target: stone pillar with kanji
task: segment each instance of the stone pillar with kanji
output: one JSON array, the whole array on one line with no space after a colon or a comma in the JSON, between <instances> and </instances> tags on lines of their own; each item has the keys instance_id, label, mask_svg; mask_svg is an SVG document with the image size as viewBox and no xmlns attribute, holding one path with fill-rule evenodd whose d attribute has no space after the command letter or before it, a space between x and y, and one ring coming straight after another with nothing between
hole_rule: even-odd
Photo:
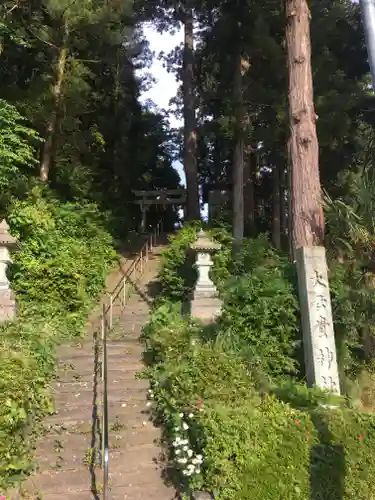
<instances>
[{"instance_id":1,"label":"stone pillar with kanji","mask_svg":"<svg viewBox=\"0 0 375 500\"><path fill-rule=\"evenodd\" d=\"M313 247L305 247L298 249L296 255L297 261L300 301L307 382L310 387L315 386L334 394L340 395L340 387L331 302L330 296L325 248L318 246Z\"/></svg>"},{"instance_id":2,"label":"stone pillar with kanji","mask_svg":"<svg viewBox=\"0 0 375 500\"><path fill-rule=\"evenodd\" d=\"M9 232L9 227L6 221L2 220L0 224L0 323L12 320L16 315L16 302L7 274L8 267L12 262L10 251L17 248L17 241Z\"/></svg>"}]
</instances>

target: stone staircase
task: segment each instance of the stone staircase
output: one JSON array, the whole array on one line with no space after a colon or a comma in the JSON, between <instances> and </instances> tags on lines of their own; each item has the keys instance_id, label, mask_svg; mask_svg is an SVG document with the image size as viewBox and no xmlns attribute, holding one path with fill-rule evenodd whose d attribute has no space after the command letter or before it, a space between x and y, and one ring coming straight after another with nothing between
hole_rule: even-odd
<instances>
[{"instance_id":1,"label":"stone staircase","mask_svg":"<svg viewBox=\"0 0 375 500\"><path fill-rule=\"evenodd\" d=\"M174 489L166 485L162 477L162 450L158 442L160 435L150 420L147 404L148 381L135 378L137 373L142 369L142 345L138 342L142 328L148 321L150 297L150 285L155 279L159 264L158 254L162 247L157 247L139 283L138 291L131 296L121 317L117 316L119 309L115 309L114 328L108 339L108 395L109 427L109 483L110 489L107 500L171 500L177 497ZM14 499L21 498L51 500L77 500L102 499L103 472L99 465L102 432L101 407L101 386L98 344L89 337L81 342L59 348L59 369L53 388L57 413L47 418L45 424L45 434L38 443L35 452L35 458L39 465L38 471L29 478L17 494L8 498ZM109 280L114 283L120 280L122 274L118 269L117 275Z\"/></svg>"}]
</instances>

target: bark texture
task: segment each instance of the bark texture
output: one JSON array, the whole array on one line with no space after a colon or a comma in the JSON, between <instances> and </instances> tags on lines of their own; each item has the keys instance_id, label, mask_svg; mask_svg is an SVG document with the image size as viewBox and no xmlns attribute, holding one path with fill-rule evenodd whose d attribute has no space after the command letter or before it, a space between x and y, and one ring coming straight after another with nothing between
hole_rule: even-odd
<instances>
[{"instance_id":1,"label":"bark texture","mask_svg":"<svg viewBox=\"0 0 375 500\"><path fill-rule=\"evenodd\" d=\"M196 124L194 89L194 41L193 18L193 9L187 8L185 12L184 27L184 54L183 77L184 124L184 168L186 177L187 191L187 200L186 215L189 220L200 219L200 209L199 194L196 151L197 153L197 140L195 128Z\"/></svg>"},{"instance_id":2,"label":"bark texture","mask_svg":"<svg viewBox=\"0 0 375 500\"><path fill-rule=\"evenodd\" d=\"M43 183L48 182L51 165L54 159L56 146L56 136L59 125L59 120L60 108L63 92L63 85L65 76L68 51L68 42L69 32L68 27L66 24L63 44L59 52L56 68L56 72L55 83L52 89L53 106L51 116L47 128L45 141L42 154L40 169L40 179Z\"/></svg>"},{"instance_id":3,"label":"bark texture","mask_svg":"<svg viewBox=\"0 0 375 500\"><path fill-rule=\"evenodd\" d=\"M244 234L244 144L245 122L245 112L243 99L242 78L242 59L239 52L236 62L233 93L235 109L235 139L233 163L233 192L232 196L233 210L233 239L235 248L241 247Z\"/></svg>"},{"instance_id":4,"label":"bark texture","mask_svg":"<svg viewBox=\"0 0 375 500\"><path fill-rule=\"evenodd\" d=\"M273 167L272 177L273 191L272 201L273 205L272 230L272 241L275 248L281 249L281 214L280 191L280 163L276 162Z\"/></svg>"},{"instance_id":5,"label":"bark texture","mask_svg":"<svg viewBox=\"0 0 375 500\"><path fill-rule=\"evenodd\" d=\"M245 224L248 230L250 236L255 236L255 198L254 179L255 175L253 167L253 156L250 149L248 151L246 160L244 164L244 212Z\"/></svg>"},{"instance_id":6,"label":"bark texture","mask_svg":"<svg viewBox=\"0 0 375 500\"><path fill-rule=\"evenodd\" d=\"M292 195L293 241L295 249L306 246L322 245L324 237L324 219L321 198L321 191L319 171L319 153L316 129L316 116L313 101L313 87L311 65L310 12L307 0L285 0L287 21L286 30L286 37L288 53L289 87L290 142L289 147L291 165Z\"/></svg>"}]
</instances>

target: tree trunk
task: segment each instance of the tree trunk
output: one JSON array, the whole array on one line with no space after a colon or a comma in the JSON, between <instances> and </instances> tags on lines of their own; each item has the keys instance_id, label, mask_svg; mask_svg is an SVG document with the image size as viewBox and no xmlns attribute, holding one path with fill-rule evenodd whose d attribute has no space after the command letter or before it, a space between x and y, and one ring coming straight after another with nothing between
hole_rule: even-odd
<instances>
[{"instance_id":1,"label":"tree trunk","mask_svg":"<svg viewBox=\"0 0 375 500\"><path fill-rule=\"evenodd\" d=\"M287 149L288 153L287 158L288 158L287 171L287 178L288 182L287 193L287 215L288 213L287 222L288 248L289 261L294 263L295 259L295 247L294 236L295 236L293 228L294 226L294 213L293 206L294 208L293 191L293 175L291 163L291 144L290 146L291 141L289 138L287 145Z\"/></svg>"},{"instance_id":2,"label":"tree trunk","mask_svg":"<svg viewBox=\"0 0 375 500\"><path fill-rule=\"evenodd\" d=\"M290 149L290 154L292 177L293 240L296 249L307 246L322 245L324 237L324 218L321 200L321 190L319 172L319 154L316 130L316 118L313 101L313 88L311 66L310 13L307 0L285 0L287 21L286 32L286 37L288 53L289 87Z\"/></svg>"},{"instance_id":3,"label":"tree trunk","mask_svg":"<svg viewBox=\"0 0 375 500\"><path fill-rule=\"evenodd\" d=\"M40 179L43 183L48 182L50 169L55 155L56 135L58 129L60 108L63 92L63 86L65 74L68 51L68 41L69 33L67 23L65 26L65 34L62 46L60 50L57 63L55 84L52 89L53 106L51 116L47 128L46 137L42 153L40 169Z\"/></svg>"},{"instance_id":4,"label":"tree trunk","mask_svg":"<svg viewBox=\"0 0 375 500\"><path fill-rule=\"evenodd\" d=\"M273 206L272 229L272 241L275 248L281 250L281 220L280 187L280 164L278 160L274 163L272 175L273 193L272 202Z\"/></svg>"},{"instance_id":5,"label":"tree trunk","mask_svg":"<svg viewBox=\"0 0 375 500\"><path fill-rule=\"evenodd\" d=\"M284 163L279 170L280 180L279 188L280 192L280 227L282 238L282 247L284 246L285 238L287 234L287 217L286 194L286 189L285 182L286 178L285 165Z\"/></svg>"},{"instance_id":6,"label":"tree trunk","mask_svg":"<svg viewBox=\"0 0 375 500\"><path fill-rule=\"evenodd\" d=\"M184 53L183 76L184 123L184 168L186 177L187 191L187 218L190 220L200 219L200 210L198 180L196 150L197 152L197 140L195 128L196 124L195 109L194 86L194 43L193 20L193 9L187 8L185 12L184 29Z\"/></svg>"},{"instance_id":7,"label":"tree trunk","mask_svg":"<svg viewBox=\"0 0 375 500\"><path fill-rule=\"evenodd\" d=\"M247 158L244 164L244 216L246 225L250 236L254 236L255 232L255 204L254 181L254 173L252 163L252 157L251 150L248 150Z\"/></svg>"},{"instance_id":8,"label":"tree trunk","mask_svg":"<svg viewBox=\"0 0 375 500\"><path fill-rule=\"evenodd\" d=\"M236 63L234 78L234 86L233 91L235 111L235 139L233 165L233 190L232 194L233 226L233 244L235 250L241 248L244 234L244 144L245 122L245 114L243 98L242 79L242 60L241 53L239 52Z\"/></svg>"}]
</instances>

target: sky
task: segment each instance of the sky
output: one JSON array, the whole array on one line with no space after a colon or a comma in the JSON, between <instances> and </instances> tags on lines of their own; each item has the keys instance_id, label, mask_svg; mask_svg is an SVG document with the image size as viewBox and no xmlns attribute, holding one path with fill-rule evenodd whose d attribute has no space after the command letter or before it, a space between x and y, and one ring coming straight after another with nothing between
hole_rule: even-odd
<instances>
[{"instance_id":1,"label":"sky","mask_svg":"<svg viewBox=\"0 0 375 500\"><path fill-rule=\"evenodd\" d=\"M161 51L168 52L183 41L183 31L181 30L174 35L166 33L161 34L156 32L151 25L144 25L144 34L150 44L150 48L155 54L154 60L152 66L145 71L151 73L157 82L146 92L142 94L141 99L142 103L150 99L158 108L168 110L170 99L176 95L178 88L178 84L173 74L169 73L163 66L163 62L159 61L157 57ZM175 162L173 166L179 173L182 183L186 185L185 177L182 166L180 162ZM171 116L170 121L171 127L178 127L183 124Z\"/></svg>"}]
</instances>

